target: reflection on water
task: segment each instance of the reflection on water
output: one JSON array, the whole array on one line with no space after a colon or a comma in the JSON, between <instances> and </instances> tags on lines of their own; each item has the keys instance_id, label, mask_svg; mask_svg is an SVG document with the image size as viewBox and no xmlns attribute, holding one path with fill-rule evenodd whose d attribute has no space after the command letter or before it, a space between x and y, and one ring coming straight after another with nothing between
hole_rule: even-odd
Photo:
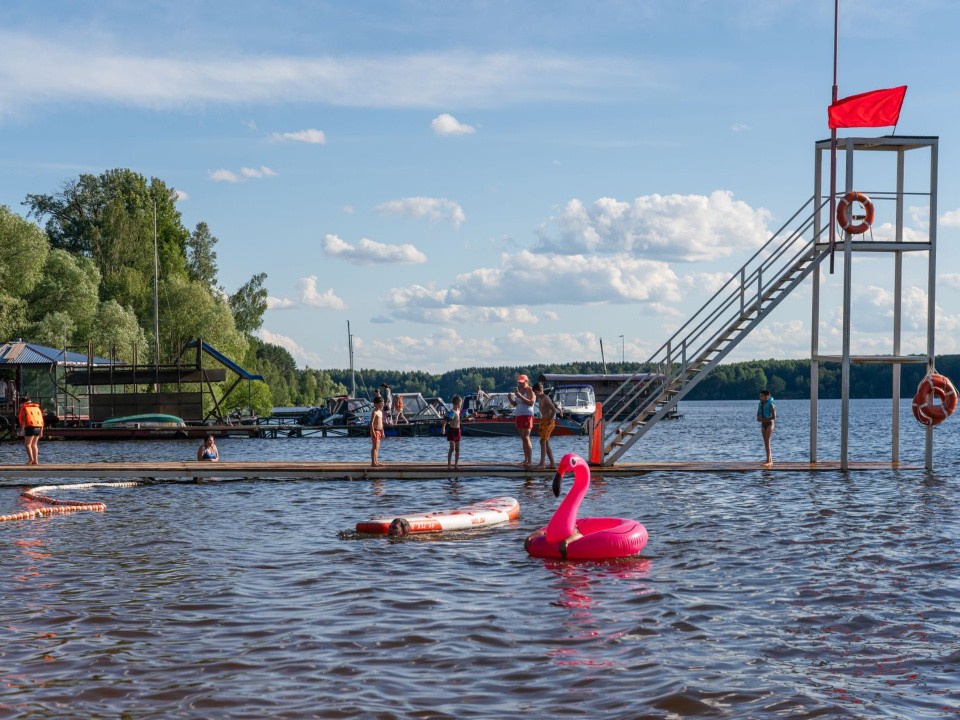
<instances>
[{"instance_id":1,"label":"reflection on water","mask_svg":"<svg viewBox=\"0 0 960 720\"><path fill-rule=\"evenodd\" d=\"M550 473L521 481L494 477L422 481L276 481L169 484L72 492L69 499L100 499L109 505L106 513L66 515L0 525L0 585L5 609L0 631L0 717L61 718L397 718L530 717L937 718L960 715L960 672L956 430L949 422L937 431L937 472L651 474L643 477L595 479L581 514L637 518L651 532L642 557L607 563L565 563L529 558L522 538L546 523L559 502L550 490ZM763 452L750 403L685 403L683 420L658 427L631 456L641 459L757 459ZM500 494L519 498L522 518L505 526L431 537L357 539L354 523L374 515L445 508ZM365 459L369 449L364 439L223 440L220 451L229 459ZM194 443L43 443L41 460L182 459L195 453ZM855 459L882 459L889 450L889 402L855 402ZM806 459L806 403L781 402L774 448L777 459ZM444 460L447 444L436 438L386 439L382 459ZM465 439L462 459L520 460L519 439ZM903 459L922 461L922 434L905 419ZM837 457L825 428L836 404L823 403L821 457ZM0 512L12 512L19 502L15 489L0 489ZM556 452L585 451L582 438L557 438ZM0 446L15 462L17 445Z\"/></svg>"}]
</instances>

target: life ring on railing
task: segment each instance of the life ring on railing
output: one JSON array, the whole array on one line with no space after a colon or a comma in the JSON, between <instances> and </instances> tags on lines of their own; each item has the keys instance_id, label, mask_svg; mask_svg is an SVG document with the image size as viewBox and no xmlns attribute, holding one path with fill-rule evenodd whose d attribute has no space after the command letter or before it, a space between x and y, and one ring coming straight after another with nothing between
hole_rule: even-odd
<instances>
[{"instance_id":1,"label":"life ring on railing","mask_svg":"<svg viewBox=\"0 0 960 720\"><path fill-rule=\"evenodd\" d=\"M935 373L930 373L922 380L913 399L912 409L915 417L921 424L930 427L938 425L945 420L956 410L958 403L958 396L957 391L952 382L946 376Z\"/></svg>"},{"instance_id":2,"label":"life ring on railing","mask_svg":"<svg viewBox=\"0 0 960 720\"><path fill-rule=\"evenodd\" d=\"M865 232L872 226L875 216L874 205L868 196L861 192L851 191L844 195L838 204L836 212L837 222L843 230L851 234L861 234ZM860 223L853 224L854 217L849 210L854 202L859 202L864 206L865 214Z\"/></svg>"}]
</instances>

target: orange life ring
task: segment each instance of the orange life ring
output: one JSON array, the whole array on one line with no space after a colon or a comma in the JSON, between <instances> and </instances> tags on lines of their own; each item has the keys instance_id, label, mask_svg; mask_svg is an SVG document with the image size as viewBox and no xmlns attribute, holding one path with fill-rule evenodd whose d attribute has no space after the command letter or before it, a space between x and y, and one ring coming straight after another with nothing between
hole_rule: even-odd
<instances>
[{"instance_id":1,"label":"orange life ring","mask_svg":"<svg viewBox=\"0 0 960 720\"><path fill-rule=\"evenodd\" d=\"M839 202L836 212L837 222L843 230L851 234L861 234L865 232L872 226L875 216L874 205L868 196L863 193L852 191L846 194ZM864 206L865 214L861 222L854 224L852 213L848 212L853 202L859 202Z\"/></svg>"},{"instance_id":2,"label":"orange life ring","mask_svg":"<svg viewBox=\"0 0 960 720\"><path fill-rule=\"evenodd\" d=\"M952 382L945 376L934 373L927 376L922 380L914 397L912 407L915 418L922 424L930 427L938 425L945 420L956 410L958 403L958 396L957 391Z\"/></svg>"}]
</instances>

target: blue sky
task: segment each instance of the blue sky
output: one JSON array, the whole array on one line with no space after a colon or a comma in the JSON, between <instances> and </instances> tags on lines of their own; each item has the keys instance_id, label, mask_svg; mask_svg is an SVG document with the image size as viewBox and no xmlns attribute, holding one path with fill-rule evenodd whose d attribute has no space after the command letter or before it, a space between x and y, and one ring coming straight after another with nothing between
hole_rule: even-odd
<instances>
[{"instance_id":1,"label":"blue sky","mask_svg":"<svg viewBox=\"0 0 960 720\"><path fill-rule=\"evenodd\" d=\"M162 180L182 193L178 204L188 228L205 220L217 237L221 284L230 292L257 272L266 272L271 301L261 337L289 348L302 367L346 367L346 321L352 322L357 367L442 371L465 366L599 360L602 337L607 359L643 360L813 193L813 142L829 136L825 118L832 84L832 0L483 1L282 2L36 2L8 0L0 5L0 202L23 214L26 194L54 192L68 178L122 166ZM845 0L841 3L840 96L907 83L898 135L940 135L938 352L960 352L960 260L953 246L960 236L960 144L957 137L960 4L952 0ZM809 356L809 293L802 289L738 349L732 359ZM891 312L889 273L869 264L855 275L855 314L883 318ZM922 262L908 265L904 350L921 352L925 306ZM889 353L889 333L881 323L855 323L854 351ZM839 315L823 315L824 351L837 336ZM855 133L880 136L890 129L866 129ZM923 212L910 213L922 229Z\"/></svg>"}]
</instances>

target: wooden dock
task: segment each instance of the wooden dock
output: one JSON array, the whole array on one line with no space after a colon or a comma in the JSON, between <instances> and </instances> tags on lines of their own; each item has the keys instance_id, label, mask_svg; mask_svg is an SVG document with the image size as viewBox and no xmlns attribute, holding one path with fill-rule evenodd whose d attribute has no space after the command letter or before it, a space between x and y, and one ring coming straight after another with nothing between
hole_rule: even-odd
<instances>
[{"instance_id":1,"label":"wooden dock","mask_svg":"<svg viewBox=\"0 0 960 720\"><path fill-rule=\"evenodd\" d=\"M380 467L372 467L366 462L190 462L140 462L20 465L0 463L0 478L5 486L38 484L51 479L76 478L225 479L270 479L291 478L317 480L436 479L487 476L521 478L553 477L549 469L526 469L516 464L478 463L461 463L458 469L448 469L445 463L412 462L388 463ZM839 461L810 462L779 462L768 469L758 462L687 462L620 463L609 467L593 467L594 476L609 477L635 476L653 473L725 473L840 472ZM849 471L907 470L912 471L923 470L922 466L879 462L850 462Z\"/></svg>"}]
</instances>

